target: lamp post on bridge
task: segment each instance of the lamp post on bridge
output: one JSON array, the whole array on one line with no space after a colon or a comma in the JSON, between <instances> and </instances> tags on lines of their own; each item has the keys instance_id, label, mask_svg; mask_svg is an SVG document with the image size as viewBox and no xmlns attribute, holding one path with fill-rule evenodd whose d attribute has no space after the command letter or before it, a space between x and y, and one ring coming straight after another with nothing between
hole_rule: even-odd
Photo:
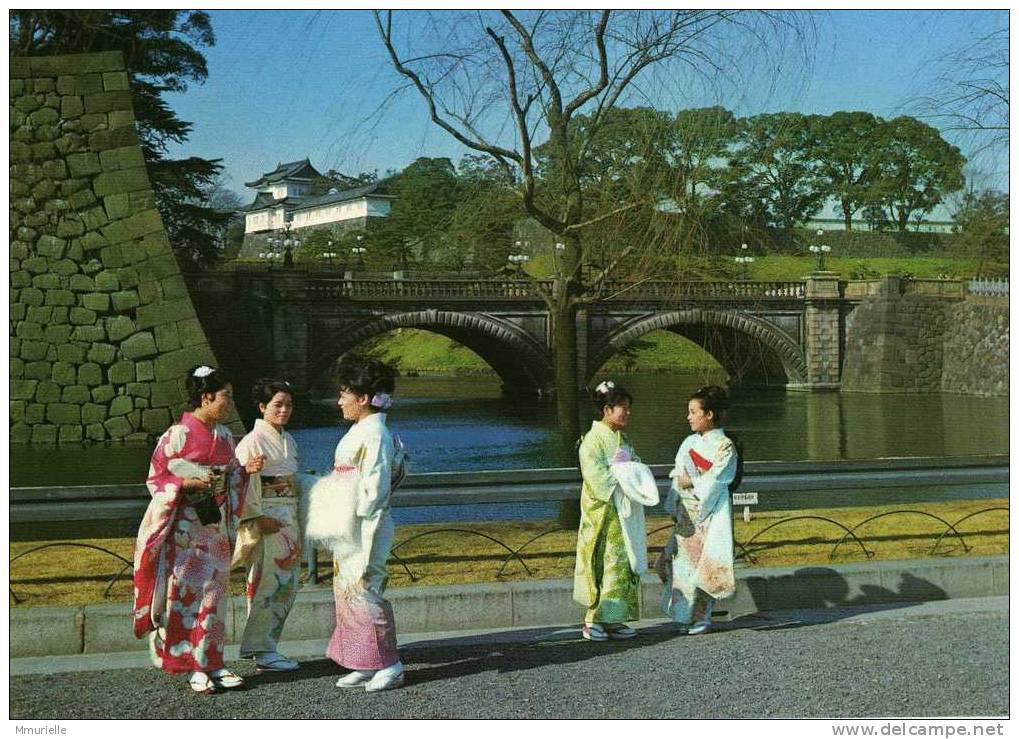
<instances>
[{"instance_id":1,"label":"lamp post on bridge","mask_svg":"<svg viewBox=\"0 0 1019 739\"><path fill-rule=\"evenodd\" d=\"M734 262L741 266L741 279L745 281L749 279L749 265L755 261L754 257L752 256L741 253L742 255L734 257ZM741 246L741 252L748 250L748 245L744 242Z\"/></svg>"},{"instance_id":2,"label":"lamp post on bridge","mask_svg":"<svg viewBox=\"0 0 1019 739\"><path fill-rule=\"evenodd\" d=\"M524 264L529 261L529 256L526 254L510 254L507 258L510 263L511 263L522 273ZM520 243L518 240L517 244L519 247Z\"/></svg>"},{"instance_id":3,"label":"lamp post on bridge","mask_svg":"<svg viewBox=\"0 0 1019 739\"><path fill-rule=\"evenodd\" d=\"M358 268L363 269L364 267L364 255L367 251L367 248L361 245L363 238L363 234L358 234L356 237L357 245L350 250L357 260Z\"/></svg>"},{"instance_id":4,"label":"lamp post on bridge","mask_svg":"<svg viewBox=\"0 0 1019 739\"><path fill-rule=\"evenodd\" d=\"M818 261L816 272L825 272L825 255L831 251L831 247L826 244L809 245L809 251L817 255ZM824 236L824 231L821 229L817 229L816 234L819 242Z\"/></svg>"}]
</instances>

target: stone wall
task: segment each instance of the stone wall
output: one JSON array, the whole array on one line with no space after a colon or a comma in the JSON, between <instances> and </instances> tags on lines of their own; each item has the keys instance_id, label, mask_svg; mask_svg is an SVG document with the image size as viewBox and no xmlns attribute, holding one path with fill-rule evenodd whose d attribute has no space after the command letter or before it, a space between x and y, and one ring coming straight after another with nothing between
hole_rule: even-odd
<instances>
[{"instance_id":1,"label":"stone wall","mask_svg":"<svg viewBox=\"0 0 1019 739\"><path fill-rule=\"evenodd\" d=\"M852 392L953 392L977 395L1008 395L1008 322L1007 305L990 305L978 299L956 301L935 297L900 293L898 279L883 279L881 294L863 300L846 318L846 345L841 390Z\"/></svg>"},{"instance_id":2,"label":"stone wall","mask_svg":"<svg viewBox=\"0 0 1019 739\"><path fill-rule=\"evenodd\" d=\"M971 297L964 302L953 305L948 309L943 346L943 370L940 388L946 392L988 396L1009 396L1009 318L1007 298L987 298Z\"/></svg>"},{"instance_id":3,"label":"stone wall","mask_svg":"<svg viewBox=\"0 0 1019 739\"><path fill-rule=\"evenodd\" d=\"M135 128L127 73L120 52L98 54L10 59L10 436L12 443L149 441L168 426L184 404L183 374L195 364L216 362L196 314L157 210Z\"/></svg>"}]
</instances>

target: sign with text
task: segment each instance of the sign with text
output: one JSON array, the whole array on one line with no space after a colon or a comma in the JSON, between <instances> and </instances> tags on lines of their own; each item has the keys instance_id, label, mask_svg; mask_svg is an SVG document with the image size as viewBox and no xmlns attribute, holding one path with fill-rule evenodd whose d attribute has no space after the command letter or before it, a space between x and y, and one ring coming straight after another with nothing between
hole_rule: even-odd
<instances>
[{"instance_id":1,"label":"sign with text","mask_svg":"<svg viewBox=\"0 0 1019 739\"><path fill-rule=\"evenodd\" d=\"M754 505L758 504L758 493L754 492L750 492L746 493L732 493L732 501L733 505Z\"/></svg>"}]
</instances>

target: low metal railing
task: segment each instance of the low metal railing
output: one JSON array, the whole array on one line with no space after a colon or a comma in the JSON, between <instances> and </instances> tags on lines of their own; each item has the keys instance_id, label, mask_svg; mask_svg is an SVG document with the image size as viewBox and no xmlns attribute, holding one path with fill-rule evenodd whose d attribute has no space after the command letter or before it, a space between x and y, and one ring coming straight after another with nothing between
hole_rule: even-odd
<instances>
[{"instance_id":1,"label":"low metal railing","mask_svg":"<svg viewBox=\"0 0 1019 739\"><path fill-rule=\"evenodd\" d=\"M835 508L861 505L852 492L864 489L880 489L901 504L944 498L933 491L944 486L989 486L996 497L1007 497L1008 459L1006 455L976 457L891 459L829 462L747 462L741 492L756 492L758 511L803 508ZM553 469L450 473L411 474L392 502L395 507L480 505L490 503L554 502L578 498L581 479L576 469ZM43 523L124 519L140 520L149 497L144 484L82 487L12 488L10 509L13 539L21 526ZM950 534L965 552L971 548L959 526L970 519L1009 509L991 505L951 522L929 512L906 508L883 512L850 526L831 517L802 514L781 519L756 532L746 541L735 541L739 557L752 564L766 534L782 526L807 520L843 531L843 535L832 547L828 558L833 560L840 547L851 541L867 558L875 556L858 532L875 521L892 516L918 516L936 520L945 528L932 536L931 557L938 552L944 539ZM420 579L399 551L409 543L432 536L453 534L485 538L506 552L495 576L500 578L511 561L516 561L528 576L533 575L522 553L541 538L567 530L556 524L515 547L489 534L458 525L429 530L394 543L391 555L392 564L405 572L413 583ZM10 563L52 547L83 547L108 553L122 564L107 584L104 597L131 566L125 557L95 545L67 541L46 543L19 553ZM668 485L668 465L651 466L663 493ZM317 581L317 557L311 548L307 561L310 580ZM668 524L648 532L650 538L672 528ZM22 602L12 588L10 592L15 603ZM652 553L662 547L651 546Z\"/></svg>"}]
</instances>

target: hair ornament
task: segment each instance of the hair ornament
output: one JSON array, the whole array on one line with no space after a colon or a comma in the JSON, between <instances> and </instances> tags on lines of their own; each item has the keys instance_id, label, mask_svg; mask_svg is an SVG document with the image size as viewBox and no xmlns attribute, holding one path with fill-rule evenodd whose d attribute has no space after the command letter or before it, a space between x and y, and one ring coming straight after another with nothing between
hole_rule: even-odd
<instances>
[{"instance_id":1,"label":"hair ornament","mask_svg":"<svg viewBox=\"0 0 1019 739\"><path fill-rule=\"evenodd\" d=\"M370 405L375 408L382 410L386 410L390 408L392 404L392 399L390 395L386 393L381 392L375 394L370 401Z\"/></svg>"},{"instance_id":2,"label":"hair ornament","mask_svg":"<svg viewBox=\"0 0 1019 739\"><path fill-rule=\"evenodd\" d=\"M214 368L204 365L198 367L192 372L192 376L199 378L203 378L208 376L215 372Z\"/></svg>"},{"instance_id":3,"label":"hair ornament","mask_svg":"<svg viewBox=\"0 0 1019 739\"><path fill-rule=\"evenodd\" d=\"M600 394L607 394L610 390L615 388L615 383L611 380L605 380L598 385L595 389L596 392Z\"/></svg>"}]
</instances>

